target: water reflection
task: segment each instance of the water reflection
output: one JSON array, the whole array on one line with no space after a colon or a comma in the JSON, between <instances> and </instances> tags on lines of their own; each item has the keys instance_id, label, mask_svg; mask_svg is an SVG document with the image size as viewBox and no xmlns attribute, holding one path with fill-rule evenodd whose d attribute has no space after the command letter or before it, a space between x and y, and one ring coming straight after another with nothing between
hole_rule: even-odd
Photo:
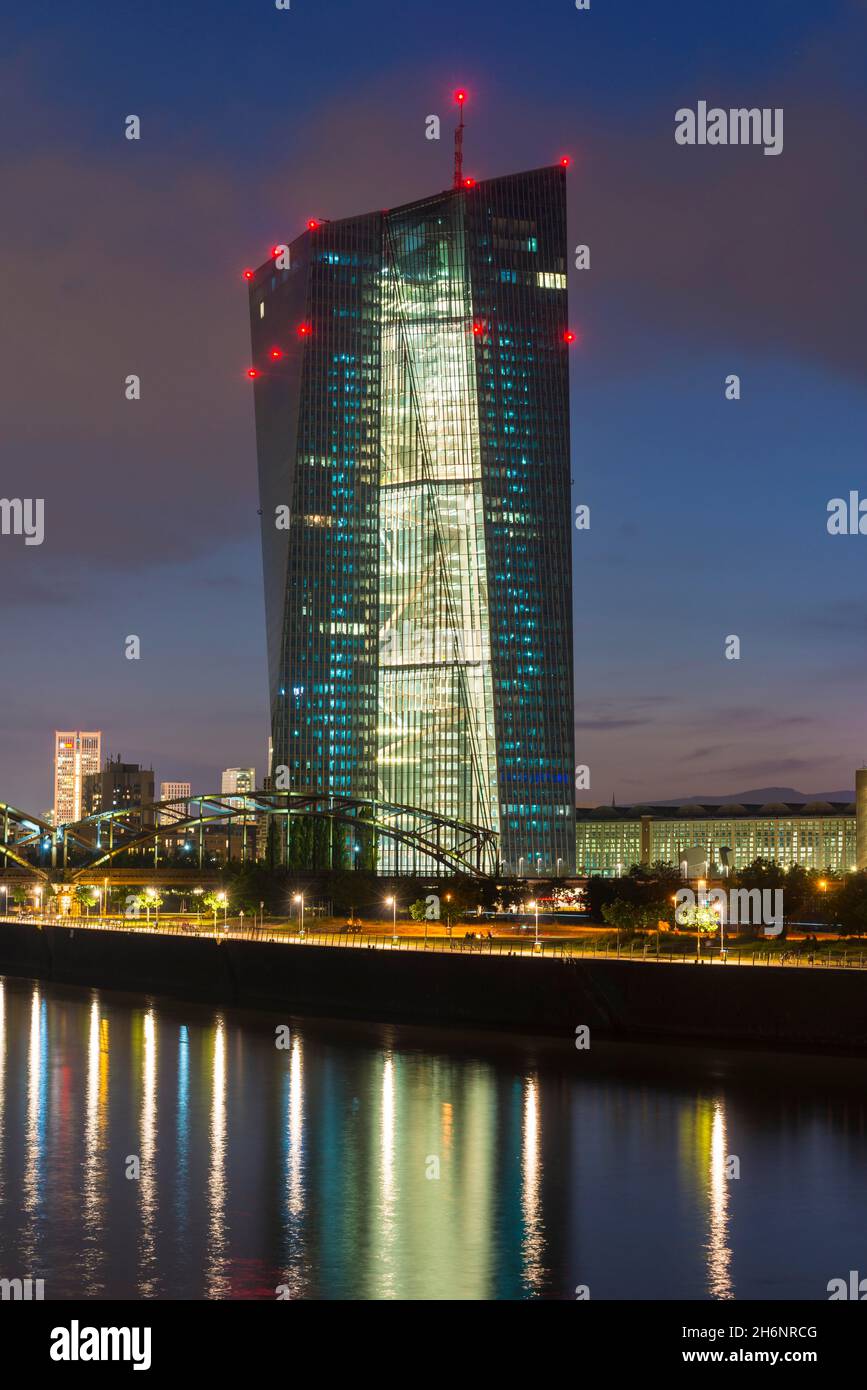
<instances>
[{"instance_id":1,"label":"water reflection","mask_svg":"<svg viewBox=\"0 0 867 1390\"><path fill-rule=\"evenodd\" d=\"M544 1261L545 1247L541 1192L541 1126L538 1078L534 1074L524 1078L522 1143L522 1195L521 1199L524 1229L523 1246L524 1278L530 1292L538 1292L544 1283Z\"/></svg>"},{"instance_id":2,"label":"water reflection","mask_svg":"<svg viewBox=\"0 0 867 1390\"><path fill-rule=\"evenodd\" d=\"M227 1243L226 1206L227 1197L226 1168L226 1089L227 1081L225 1027L223 1016L219 1014L214 1030L211 1074L210 1161L208 1181L208 1238L206 1268L206 1293L209 1298L223 1298L229 1295L229 1285L226 1272L227 1263L226 1250Z\"/></svg>"},{"instance_id":3,"label":"water reflection","mask_svg":"<svg viewBox=\"0 0 867 1390\"><path fill-rule=\"evenodd\" d=\"M6 1203L5 1170L5 1130L6 1118L5 1095L6 1059L6 980L0 977L0 1215L3 1211Z\"/></svg>"},{"instance_id":4,"label":"water reflection","mask_svg":"<svg viewBox=\"0 0 867 1390\"><path fill-rule=\"evenodd\" d=\"M27 1071L27 1103L24 1142L24 1166L22 1186L22 1210L24 1220L22 1230L22 1267L28 1271L38 1268L38 1239L44 1187L44 1149L47 1118L47 1086L48 1070L45 1059L46 1041L46 1013L39 986L33 986L30 1007Z\"/></svg>"},{"instance_id":5,"label":"water reflection","mask_svg":"<svg viewBox=\"0 0 867 1390\"><path fill-rule=\"evenodd\" d=\"M725 1109L723 1102L718 1099L713 1102L708 1182L709 1199L708 1276L709 1291L714 1298L727 1299L734 1297L731 1279L731 1266L732 1254L728 1241L728 1223L729 1193L731 1178L727 1145Z\"/></svg>"},{"instance_id":6,"label":"water reflection","mask_svg":"<svg viewBox=\"0 0 867 1390\"><path fill-rule=\"evenodd\" d=\"M290 1050L276 1048L269 1018L156 1002L131 1006L114 996L0 979L0 1274L46 1275L49 1297L274 1298L278 1287L289 1298L463 1299L571 1297L576 1283L588 1283L593 1297L733 1298L821 1296L826 1267L855 1268L867 1126L862 1067L849 1090L816 1101L775 1079L769 1106L748 1080L705 1084L673 1079L684 1053L670 1052L666 1077L635 1079L622 1061L594 1074L533 1043L430 1033L410 1038L400 1029L307 1022L293 1023ZM773 1217L783 1144L788 1188L801 1194L797 1223ZM749 1187L742 1189L729 1172L731 1146L749 1169ZM803 1080L803 1061L779 1061L792 1080ZM127 1178L130 1157L140 1159L140 1178Z\"/></svg>"},{"instance_id":7,"label":"water reflection","mask_svg":"<svg viewBox=\"0 0 867 1390\"><path fill-rule=\"evenodd\" d=\"M100 1274L104 1236L103 1221L104 1195L104 1154L99 1140L107 1117L108 1049L108 1021L101 1020L98 997L94 996L91 1002L88 1029L85 1095L84 1153L82 1179L82 1202L84 1233L82 1256L84 1290L86 1297L95 1297L101 1289Z\"/></svg>"},{"instance_id":8,"label":"water reflection","mask_svg":"<svg viewBox=\"0 0 867 1390\"><path fill-rule=\"evenodd\" d=\"M141 1021L141 1090L139 1160L140 1175L139 1180L140 1233L139 1252L139 1292L141 1297L153 1297L157 1291L158 1270L156 1254L156 1221L158 1204L156 1164L157 1142L157 1034L154 1010L151 1006Z\"/></svg>"}]
</instances>

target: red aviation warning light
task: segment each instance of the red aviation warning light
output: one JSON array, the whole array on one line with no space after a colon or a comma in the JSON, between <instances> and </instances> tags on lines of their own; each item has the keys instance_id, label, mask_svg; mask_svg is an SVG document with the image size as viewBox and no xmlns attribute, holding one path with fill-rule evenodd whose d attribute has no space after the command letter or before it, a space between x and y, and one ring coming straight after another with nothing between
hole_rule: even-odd
<instances>
[{"instance_id":1,"label":"red aviation warning light","mask_svg":"<svg viewBox=\"0 0 867 1390\"><path fill-rule=\"evenodd\" d=\"M563 335L563 341L567 344L571 344L575 342L577 336L575 332L567 329Z\"/></svg>"},{"instance_id":2,"label":"red aviation warning light","mask_svg":"<svg viewBox=\"0 0 867 1390\"><path fill-rule=\"evenodd\" d=\"M454 94L454 99L458 103L460 114L460 120L455 132L454 178L453 187L458 190L463 186L467 186L463 178L463 143L464 121L464 105L467 95L465 89L457 89Z\"/></svg>"},{"instance_id":3,"label":"red aviation warning light","mask_svg":"<svg viewBox=\"0 0 867 1390\"><path fill-rule=\"evenodd\" d=\"M243 278L247 281L251 281L254 277L254 271L248 268L243 271Z\"/></svg>"},{"instance_id":4,"label":"red aviation warning light","mask_svg":"<svg viewBox=\"0 0 867 1390\"><path fill-rule=\"evenodd\" d=\"M299 337L303 337L310 336L312 332L312 325L306 321L298 325L297 332Z\"/></svg>"},{"instance_id":5,"label":"red aviation warning light","mask_svg":"<svg viewBox=\"0 0 867 1390\"><path fill-rule=\"evenodd\" d=\"M463 187L469 189L475 187L476 183L475 179L471 177L468 177L463 180Z\"/></svg>"},{"instance_id":6,"label":"red aviation warning light","mask_svg":"<svg viewBox=\"0 0 867 1390\"><path fill-rule=\"evenodd\" d=\"M318 220L314 219L310 219L307 223L308 230L316 230L320 224Z\"/></svg>"},{"instance_id":7,"label":"red aviation warning light","mask_svg":"<svg viewBox=\"0 0 867 1390\"><path fill-rule=\"evenodd\" d=\"M249 367L246 374L249 379L254 380L260 376L260 372L255 367Z\"/></svg>"},{"instance_id":8,"label":"red aviation warning light","mask_svg":"<svg viewBox=\"0 0 867 1390\"><path fill-rule=\"evenodd\" d=\"M571 163L571 159L567 156L563 156L560 160L560 165L564 168L568 168Z\"/></svg>"},{"instance_id":9,"label":"red aviation warning light","mask_svg":"<svg viewBox=\"0 0 867 1390\"><path fill-rule=\"evenodd\" d=\"M480 323L477 322L473 324L473 334L476 336L481 336L484 331L484 326Z\"/></svg>"},{"instance_id":10,"label":"red aviation warning light","mask_svg":"<svg viewBox=\"0 0 867 1390\"><path fill-rule=\"evenodd\" d=\"M277 347L273 347L270 351L270 355L271 359L276 361L282 359L283 353L281 349Z\"/></svg>"}]
</instances>

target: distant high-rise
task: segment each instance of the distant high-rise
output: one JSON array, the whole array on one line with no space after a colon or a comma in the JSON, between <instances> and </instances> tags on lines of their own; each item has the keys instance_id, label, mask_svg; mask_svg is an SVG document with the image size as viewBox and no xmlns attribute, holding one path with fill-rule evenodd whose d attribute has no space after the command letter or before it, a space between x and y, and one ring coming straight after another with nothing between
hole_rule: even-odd
<instances>
[{"instance_id":1,"label":"distant high-rise","mask_svg":"<svg viewBox=\"0 0 867 1390\"><path fill-rule=\"evenodd\" d=\"M222 771L221 782L221 793L226 794L246 794L256 789L255 768L229 768Z\"/></svg>"},{"instance_id":2,"label":"distant high-rise","mask_svg":"<svg viewBox=\"0 0 867 1390\"><path fill-rule=\"evenodd\" d=\"M163 781L160 785L160 802L189 798L191 793L191 782ZM170 824L184 818L185 808L162 809L159 813L159 824Z\"/></svg>"},{"instance_id":3,"label":"distant high-rise","mask_svg":"<svg viewBox=\"0 0 867 1390\"><path fill-rule=\"evenodd\" d=\"M138 764L124 763L119 756L115 758L108 757L102 769L87 774L84 780L82 796L83 814L89 815L104 811L121 810L128 808L137 811L139 807L152 805L154 798L154 774L152 769L144 769ZM139 821L144 825L151 824L153 813L145 812Z\"/></svg>"},{"instance_id":4,"label":"distant high-rise","mask_svg":"<svg viewBox=\"0 0 867 1390\"><path fill-rule=\"evenodd\" d=\"M81 819L83 814L84 778L89 774L98 772L101 764L101 732L55 731L54 773L54 802L53 819L55 826Z\"/></svg>"},{"instance_id":5,"label":"distant high-rise","mask_svg":"<svg viewBox=\"0 0 867 1390\"><path fill-rule=\"evenodd\" d=\"M511 873L570 871L574 863L572 619L565 172L558 166L460 187L389 212L312 225L289 249L290 269L269 262L252 275L250 294L274 759L287 769L290 788L378 797L498 831L501 859ZM418 867L385 847L383 868Z\"/></svg>"},{"instance_id":6,"label":"distant high-rise","mask_svg":"<svg viewBox=\"0 0 867 1390\"><path fill-rule=\"evenodd\" d=\"M160 801L163 801L189 797L191 793L191 782L169 781L164 781L160 783Z\"/></svg>"}]
</instances>

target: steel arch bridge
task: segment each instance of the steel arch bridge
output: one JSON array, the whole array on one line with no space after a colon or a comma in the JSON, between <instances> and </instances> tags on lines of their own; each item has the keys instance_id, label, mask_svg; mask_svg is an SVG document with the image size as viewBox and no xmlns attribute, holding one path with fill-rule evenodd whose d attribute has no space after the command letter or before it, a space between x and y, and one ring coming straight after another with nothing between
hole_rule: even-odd
<instances>
[{"instance_id":1,"label":"steel arch bridge","mask_svg":"<svg viewBox=\"0 0 867 1390\"><path fill-rule=\"evenodd\" d=\"M289 845L292 823L301 817L339 828L359 841L364 840L376 850L376 863L384 846L389 848L389 873L402 874L438 871L481 877L495 876L499 868L497 832L423 809L380 800L319 792L265 792L204 794L97 812L79 821L56 826L0 801L0 867L15 866L48 881L59 866L67 869L71 850L75 860L85 859L67 875L72 882L113 865L123 854L153 854L154 867L159 865L160 843L184 838L186 851L196 855L188 867L203 867L207 834L224 826L230 837L240 838L242 863L263 858L260 828L274 826L279 859ZM51 854L51 869L38 867L30 856L38 851Z\"/></svg>"}]
</instances>

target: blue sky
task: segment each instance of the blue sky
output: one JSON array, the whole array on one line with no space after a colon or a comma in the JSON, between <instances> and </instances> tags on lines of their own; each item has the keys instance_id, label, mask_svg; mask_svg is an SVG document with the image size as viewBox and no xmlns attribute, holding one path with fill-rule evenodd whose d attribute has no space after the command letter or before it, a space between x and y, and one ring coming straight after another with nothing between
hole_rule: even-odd
<instances>
[{"instance_id":1,"label":"blue sky","mask_svg":"<svg viewBox=\"0 0 867 1390\"><path fill-rule=\"evenodd\" d=\"M2 495L46 498L46 543L38 548L0 537L0 796L38 811L50 805L51 734L55 727L102 727L108 749L205 789L224 765L264 764L267 730L263 627L246 301L240 271L315 215L335 217L399 203L450 184L451 90L468 87L466 169L480 178L572 157L569 244L590 243L591 270L570 273L571 316L583 339L572 355L574 500L591 505L591 529L575 538L577 760L591 767L589 803L732 791L773 782L824 791L853 784L853 768L867 756L865 538L826 535L827 499L867 485L863 461L867 405L863 53L867 16L864 0L737 0L724 6L595 0L584 14L567 1L416 5L295 0L287 13L265 0L181 6L155 0L143 7L80 3L72 10L22 9L4 19L0 80L0 162L7 210L0 231L0 417L4 422ZM774 159L753 148L685 149L674 145L674 110L698 102L784 108L785 151ZM125 403L121 384L128 371L142 375L143 400ZM722 383L731 371L742 376L742 400L725 402ZM142 636L141 662L123 659L125 634ZM442 142L424 140L425 116L443 117ZM142 117L142 141L122 138L128 112ZM723 660L724 637L741 636L741 661Z\"/></svg>"}]
</instances>

